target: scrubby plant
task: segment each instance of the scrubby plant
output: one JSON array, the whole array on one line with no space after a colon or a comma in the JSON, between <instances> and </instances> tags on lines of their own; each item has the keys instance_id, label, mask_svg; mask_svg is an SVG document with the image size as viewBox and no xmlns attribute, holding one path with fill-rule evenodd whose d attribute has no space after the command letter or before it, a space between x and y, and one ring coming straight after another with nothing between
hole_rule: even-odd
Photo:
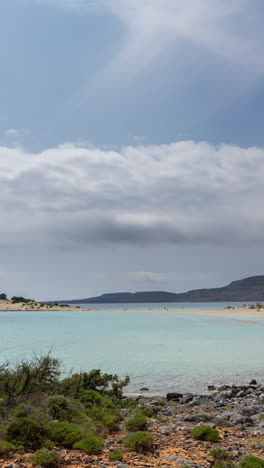
<instances>
[{"instance_id":1,"label":"scrubby plant","mask_svg":"<svg viewBox=\"0 0 264 468\"><path fill-rule=\"evenodd\" d=\"M32 454L34 455L30 456L29 460L33 465L34 466L40 466L43 468L56 468L58 465L58 463L56 454L52 451L46 449L42 449Z\"/></svg>"},{"instance_id":2,"label":"scrubby plant","mask_svg":"<svg viewBox=\"0 0 264 468\"><path fill-rule=\"evenodd\" d=\"M10 424L7 429L7 441L8 441L22 447L35 450L42 447L46 434L46 432L42 424L28 418L23 417L18 419L14 419Z\"/></svg>"},{"instance_id":3,"label":"scrubby plant","mask_svg":"<svg viewBox=\"0 0 264 468\"><path fill-rule=\"evenodd\" d=\"M90 409L87 413L90 417L97 428L103 432L107 431L112 432L116 432L119 428L119 423L121 419L120 413L117 411L105 408L92 408L94 409Z\"/></svg>"},{"instance_id":4,"label":"scrubby plant","mask_svg":"<svg viewBox=\"0 0 264 468\"><path fill-rule=\"evenodd\" d=\"M120 380L117 375L113 374L109 374L103 373L98 369L94 369L88 373L86 372L82 372L78 374L74 374L70 377L63 380L62 383L63 394L71 396L74 398L78 398L83 390L91 390L101 393L99 394L107 395L118 400L121 400L123 393L123 388L128 385L129 381L129 377L127 377L123 380Z\"/></svg>"},{"instance_id":5,"label":"scrubby plant","mask_svg":"<svg viewBox=\"0 0 264 468\"><path fill-rule=\"evenodd\" d=\"M89 436L91 437L86 437L82 439L75 443L73 447L76 449L79 449L89 454L101 453L104 444L104 440L100 437L96 436Z\"/></svg>"},{"instance_id":6,"label":"scrubby plant","mask_svg":"<svg viewBox=\"0 0 264 468\"><path fill-rule=\"evenodd\" d=\"M219 431L209 426L200 426L195 428L194 428L191 433L191 434L195 439L200 440L204 440L212 442L217 442L219 438Z\"/></svg>"},{"instance_id":7,"label":"scrubby plant","mask_svg":"<svg viewBox=\"0 0 264 468\"><path fill-rule=\"evenodd\" d=\"M82 437L82 432L81 427L75 424L66 422L52 422L47 424L46 424L45 428L47 432L49 439L62 445L67 448L72 448L75 443L79 441Z\"/></svg>"},{"instance_id":8,"label":"scrubby plant","mask_svg":"<svg viewBox=\"0 0 264 468\"><path fill-rule=\"evenodd\" d=\"M122 442L123 446L129 450L138 452L151 451L153 448L153 436L150 434L144 431L139 431L125 437Z\"/></svg>"},{"instance_id":9,"label":"scrubby plant","mask_svg":"<svg viewBox=\"0 0 264 468\"><path fill-rule=\"evenodd\" d=\"M13 368L7 363L0 367L0 397L5 398L9 405L13 404L15 399L19 397L29 395L35 392L54 392L55 388L59 385L59 377L61 373L60 368L60 361L52 357L49 354L39 358L37 357L29 362L23 360L16 364Z\"/></svg>"},{"instance_id":10,"label":"scrubby plant","mask_svg":"<svg viewBox=\"0 0 264 468\"><path fill-rule=\"evenodd\" d=\"M15 446L11 443L6 441L2 441L1 439L0 444L0 456L4 456L9 454L11 452L15 450Z\"/></svg>"},{"instance_id":11,"label":"scrubby plant","mask_svg":"<svg viewBox=\"0 0 264 468\"><path fill-rule=\"evenodd\" d=\"M229 458L230 456L229 452L226 451L222 449L213 449L208 455L216 460L225 460Z\"/></svg>"},{"instance_id":12,"label":"scrubby plant","mask_svg":"<svg viewBox=\"0 0 264 468\"><path fill-rule=\"evenodd\" d=\"M197 414L197 417L205 420L206 421L211 421L214 417L214 415L208 414Z\"/></svg>"},{"instance_id":13,"label":"scrubby plant","mask_svg":"<svg viewBox=\"0 0 264 468\"><path fill-rule=\"evenodd\" d=\"M109 456L109 460L114 461L122 461L123 459L123 452L119 449L116 448L111 451L110 450Z\"/></svg>"},{"instance_id":14,"label":"scrubby plant","mask_svg":"<svg viewBox=\"0 0 264 468\"><path fill-rule=\"evenodd\" d=\"M19 296L13 296L11 299L12 303L28 303L33 301L34 300L23 298L25 297Z\"/></svg>"},{"instance_id":15,"label":"scrubby plant","mask_svg":"<svg viewBox=\"0 0 264 468\"><path fill-rule=\"evenodd\" d=\"M61 395L54 395L48 398L48 406L49 412L53 420L58 420L62 419L63 420L67 419L67 417L69 409L69 402L67 398L65 396Z\"/></svg>"},{"instance_id":16,"label":"scrubby plant","mask_svg":"<svg viewBox=\"0 0 264 468\"><path fill-rule=\"evenodd\" d=\"M157 411L156 407L154 410L152 407L144 407L142 408L141 409L142 413L148 418L152 418L156 416L157 415Z\"/></svg>"},{"instance_id":17,"label":"scrubby plant","mask_svg":"<svg viewBox=\"0 0 264 468\"><path fill-rule=\"evenodd\" d=\"M227 461L221 460L217 459L213 465L213 468L237 468L240 466L235 463L231 461Z\"/></svg>"},{"instance_id":18,"label":"scrubby plant","mask_svg":"<svg viewBox=\"0 0 264 468\"><path fill-rule=\"evenodd\" d=\"M147 423L147 419L145 415L140 411L136 411L133 416L125 425L128 430L133 431L142 431L146 429Z\"/></svg>"},{"instance_id":19,"label":"scrubby plant","mask_svg":"<svg viewBox=\"0 0 264 468\"><path fill-rule=\"evenodd\" d=\"M255 456L249 455L247 455L240 463L241 468L264 468L264 459Z\"/></svg>"}]
</instances>

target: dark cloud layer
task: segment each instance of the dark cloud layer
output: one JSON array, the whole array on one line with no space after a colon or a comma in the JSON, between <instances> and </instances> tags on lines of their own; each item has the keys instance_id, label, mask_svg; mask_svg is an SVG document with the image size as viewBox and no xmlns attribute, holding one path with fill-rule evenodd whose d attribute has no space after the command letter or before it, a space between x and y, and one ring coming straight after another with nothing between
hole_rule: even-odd
<instances>
[{"instance_id":1,"label":"dark cloud layer","mask_svg":"<svg viewBox=\"0 0 264 468\"><path fill-rule=\"evenodd\" d=\"M262 209L264 165L264 150L260 148L242 148L226 145L215 147L203 142L185 141L168 145L138 147L126 147L119 151L110 151L70 144L50 149L38 154L28 153L20 148L0 148L1 213L2 225L0 236L1 245L33 243L36 247L45 244L54 248L61 247L74 248L77 244L120 243L141 245L162 243L185 244L246 244L263 241L264 214Z\"/></svg>"}]
</instances>

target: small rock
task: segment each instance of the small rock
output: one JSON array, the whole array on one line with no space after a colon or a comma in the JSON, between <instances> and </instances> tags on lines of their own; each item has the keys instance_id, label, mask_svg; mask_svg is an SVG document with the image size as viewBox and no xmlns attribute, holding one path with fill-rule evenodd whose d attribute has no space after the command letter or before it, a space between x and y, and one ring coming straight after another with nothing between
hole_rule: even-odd
<instances>
[{"instance_id":1,"label":"small rock","mask_svg":"<svg viewBox=\"0 0 264 468\"><path fill-rule=\"evenodd\" d=\"M254 379L252 379L249 384L250 385L257 385L257 381Z\"/></svg>"},{"instance_id":2,"label":"small rock","mask_svg":"<svg viewBox=\"0 0 264 468\"><path fill-rule=\"evenodd\" d=\"M168 393L166 397L167 400L170 401L174 401L179 402L179 401L183 396L183 394L175 392L171 393Z\"/></svg>"}]
</instances>

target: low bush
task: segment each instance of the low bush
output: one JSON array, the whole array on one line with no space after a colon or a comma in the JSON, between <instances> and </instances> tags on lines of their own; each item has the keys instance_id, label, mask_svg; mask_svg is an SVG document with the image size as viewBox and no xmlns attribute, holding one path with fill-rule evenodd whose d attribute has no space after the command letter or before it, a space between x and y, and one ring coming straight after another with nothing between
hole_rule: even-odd
<instances>
[{"instance_id":1,"label":"low bush","mask_svg":"<svg viewBox=\"0 0 264 468\"><path fill-rule=\"evenodd\" d=\"M147 425L147 419L145 415L140 411L136 411L131 419L125 424L126 428L130 431L142 431L146 429Z\"/></svg>"},{"instance_id":2,"label":"low bush","mask_svg":"<svg viewBox=\"0 0 264 468\"><path fill-rule=\"evenodd\" d=\"M55 453L51 451L46 449L43 449L38 451L34 454L29 457L29 461L35 466L40 466L43 468L56 468L58 465L57 457Z\"/></svg>"},{"instance_id":3,"label":"low bush","mask_svg":"<svg viewBox=\"0 0 264 468\"><path fill-rule=\"evenodd\" d=\"M155 417L157 413L157 409L155 407L155 411L153 408L149 407L144 407L146 408L142 408L142 412L147 418L151 418Z\"/></svg>"},{"instance_id":4,"label":"low bush","mask_svg":"<svg viewBox=\"0 0 264 468\"><path fill-rule=\"evenodd\" d=\"M15 444L15 445L24 447L24 448L36 450L42 447L44 439L45 441L46 432L43 426L37 422L25 417L21 417L23 418L13 420L7 429L7 441Z\"/></svg>"},{"instance_id":5,"label":"low bush","mask_svg":"<svg viewBox=\"0 0 264 468\"><path fill-rule=\"evenodd\" d=\"M218 460L220 459L216 460L214 464L213 463L213 468L237 468L240 466L235 463L230 461L228 461Z\"/></svg>"},{"instance_id":6,"label":"low bush","mask_svg":"<svg viewBox=\"0 0 264 468\"><path fill-rule=\"evenodd\" d=\"M59 385L59 377L61 372L60 367L60 361L51 357L49 354L40 358L36 358L30 362L28 362L23 360L17 364L12 368L7 364L0 367L0 397L6 399L7 405L13 405L17 398L23 396L31 395L35 392L54 392L55 388Z\"/></svg>"},{"instance_id":7,"label":"low bush","mask_svg":"<svg viewBox=\"0 0 264 468\"><path fill-rule=\"evenodd\" d=\"M144 431L138 431L124 438L122 442L123 446L129 450L138 452L151 451L153 448L153 436L150 434Z\"/></svg>"},{"instance_id":8,"label":"low bush","mask_svg":"<svg viewBox=\"0 0 264 468\"><path fill-rule=\"evenodd\" d=\"M75 443L79 441L82 437L82 432L80 426L72 423L64 422L50 422L45 427L47 431L49 439L62 445L67 448L72 448Z\"/></svg>"},{"instance_id":9,"label":"low bush","mask_svg":"<svg viewBox=\"0 0 264 468\"><path fill-rule=\"evenodd\" d=\"M242 460L240 464L241 468L264 468L264 459L262 459L258 457L250 455L248 455Z\"/></svg>"},{"instance_id":10,"label":"low bush","mask_svg":"<svg viewBox=\"0 0 264 468\"><path fill-rule=\"evenodd\" d=\"M93 454L100 453L102 450L104 444L104 440L100 437L96 436L89 436L91 437L86 437L82 439L75 443L73 447L76 449L79 449L89 454Z\"/></svg>"},{"instance_id":11,"label":"low bush","mask_svg":"<svg viewBox=\"0 0 264 468\"><path fill-rule=\"evenodd\" d=\"M209 456L217 460L224 460L229 458L230 456L229 452L226 451L222 449L213 449L209 454Z\"/></svg>"},{"instance_id":12,"label":"low bush","mask_svg":"<svg viewBox=\"0 0 264 468\"><path fill-rule=\"evenodd\" d=\"M214 417L214 415L208 414L198 414L197 417L205 420L206 421L211 421Z\"/></svg>"},{"instance_id":13,"label":"low bush","mask_svg":"<svg viewBox=\"0 0 264 468\"><path fill-rule=\"evenodd\" d=\"M104 434L105 433L118 431L119 427L119 423L122 419L119 410L114 408L109 408L97 406L93 406L88 408L87 408L86 412L93 425L96 427L97 432Z\"/></svg>"},{"instance_id":14,"label":"low bush","mask_svg":"<svg viewBox=\"0 0 264 468\"><path fill-rule=\"evenodd\" d=\"M197 427L192 430L191 434L195 439L199 440L203 440L213 442L217 442L219 438L219 431L209 426L199 426L201 427Z\"/></svg>"},{"instance_id":15,"label":"low bush","mask_svg":"<svg viewBox=\"0 0 264 468\"><path fill-rule=\"evenodd\" d=\"M0 456L4 456L7 455L14 450L15 450L15 446L11 443L6 441L0 441Z\"/></svg>"},{"instance_id":16,"label":"low bush","mask_svg":"<svg viewBox=\"0 0 264 468\"><path fill-rule=\"evenodd\" d=\"M123 454L121 450L119 449L113 449L109 454L109 459L112 461L122 461L123 459Z\"/></svg>"}]
</instances>

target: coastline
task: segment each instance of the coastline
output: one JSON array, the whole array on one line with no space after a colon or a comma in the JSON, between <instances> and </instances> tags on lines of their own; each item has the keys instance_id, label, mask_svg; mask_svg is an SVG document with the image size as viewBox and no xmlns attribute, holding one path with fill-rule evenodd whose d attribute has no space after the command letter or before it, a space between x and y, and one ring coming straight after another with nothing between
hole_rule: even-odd
<instances>
[{"instance_id":1,"label":"coastline","mask_svg":"<svg viewBox=\"0 0 264 468\"><path fill-rule=\"evenodd\" d=\"M101 311L108 312L118 311L121 312L127 312L131 313L136 312L176 313L185 314L185 313L214 315L235 316L243 316L264 318L264 308L251 308L251 306L246 306L231 308L216 308L212 307L207 309L203 308L199 309L190 307L186 308L170 308L165 305L165 307L155 308L147 308L137 307L136 303L134 309L130 308L118 307L121 305L117 303L116 308L107 308L84 307L69 305L71 306L56 305L37 303L13 303L10 301L0 301L0 312L18 312L22 311L33 312L55 312L63 311L74 312L78 311L89 312Z\"/></svg>"}]
</instances>

